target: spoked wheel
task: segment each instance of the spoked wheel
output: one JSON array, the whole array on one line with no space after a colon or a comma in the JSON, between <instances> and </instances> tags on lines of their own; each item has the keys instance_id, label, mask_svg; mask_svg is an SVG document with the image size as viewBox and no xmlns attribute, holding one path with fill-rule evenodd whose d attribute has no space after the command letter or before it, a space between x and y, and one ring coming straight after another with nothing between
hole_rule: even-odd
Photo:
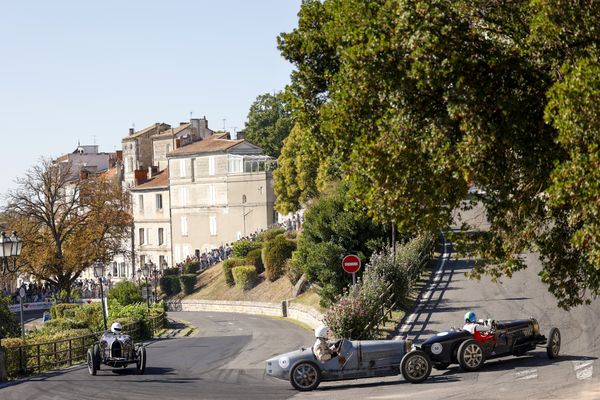
<instances>
[{"instance_id":1,"label":"spoked wheel","mask_svg":"<svg viewBox=\"0 0 600 400\"><path fill-rule=\"evenodd\" d=\"M559 329L554 326L550 331L548 337L547 354L548 358L553 359L558 357L559 355L561 344L561 335Z\"/></svg>"},{"instance_id":2,"label":"spoked wheel","mask_svg":"<svg viewBox=\"0 0 600 400\"><path fill-rule=\"evenodd\" d=\"M317 388L320 383L321 377L319 368L315 364L308 362L301 362L292 369L290 373L290 382L294 388L300 391L311 391Z\"/></svg>"},{"instance_id":3,"label":"spoked wheel","mask_svg":"<svg viewBox=\"0 0 600 400\"><path fill-rule=\"evenodd\" d=\"M146 350L144 346L140 346L137 351L137 359L136 363L137 373L141 375L142 374L144 374L146 366Z\"/></svg>"},{"instance_id":4,"label":"spoked wheel","mask_svg":"<svg viewBox=\"0 0 600 400\"><path fill-rule=\"evenodd\" d=\"M424 381L430 375L432 367L432 363L427 354L420 350L413 350L408 353L402 358L400 366L401 372L404 379L412 383L419 383Z\"/></svg>"},{"instance_id":5,"label":"spoked wheel","mask_svg":"<svg viewBox=\"0 0 600 400\"><path fill-rule=\"evenodd\" d=\"M480 343L472 339L466 341L461 344L458 350L457 356L459 364L462 369L466 371L475 371L479 369L483 366L485 360L485 356L483 348Z\"/></svg>"}]
</instances>

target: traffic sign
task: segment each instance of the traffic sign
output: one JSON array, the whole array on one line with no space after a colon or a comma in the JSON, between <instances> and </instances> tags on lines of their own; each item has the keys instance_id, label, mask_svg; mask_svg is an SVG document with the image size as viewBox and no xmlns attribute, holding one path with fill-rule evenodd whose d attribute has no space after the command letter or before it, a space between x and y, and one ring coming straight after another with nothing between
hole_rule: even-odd
<instances>
[{"instance_id":1,"label":"traffic sign","mask_svg":"<svg viewBox=\"0 0 600 400\"><path fill-rule=\"evenodd\" d=\"M352 273L353 274L360 270L361 264L360 258L359 258L355 255L348 255L346 256L345 256L342 262L342 266L344 270L348 273Z\"/></svg>"}]
</instances>

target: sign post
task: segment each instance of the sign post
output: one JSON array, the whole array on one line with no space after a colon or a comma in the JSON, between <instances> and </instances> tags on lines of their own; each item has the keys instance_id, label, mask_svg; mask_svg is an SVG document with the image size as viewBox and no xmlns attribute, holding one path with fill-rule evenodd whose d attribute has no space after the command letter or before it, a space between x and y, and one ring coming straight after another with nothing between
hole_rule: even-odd
<instances>
[{"instance_id":1,"label":"sign post","mask_svg":"<svg viewBox=\"0 0 600 400\"><path fill-rule=\"evenodd\" d=\"M22 286L19 291L20 312L20 316L21 334L23 340L24 338L24 326L23 307L23 298L25 297L26 293L25 289Z\"/></svg>"},{"instance_id":2,"label":"sign post","mask_svg":"<svg viewBox=\"0 0 600 400\"><path fill-rule=\"evenodd\" d=\"M353 281L353 285L357 284L356 283L356 272L360 270L361 264L360 258L358 256L354 255L346 255L342 261L342 266L345 272L353 274L352 275Z\"/></svg>"}]
</instances>

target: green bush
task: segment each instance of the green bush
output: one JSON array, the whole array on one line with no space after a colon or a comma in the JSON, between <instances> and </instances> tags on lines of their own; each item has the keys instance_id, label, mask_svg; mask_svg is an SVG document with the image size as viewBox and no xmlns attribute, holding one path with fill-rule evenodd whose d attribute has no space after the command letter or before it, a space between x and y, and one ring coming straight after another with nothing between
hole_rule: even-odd
<instances>
[{"instance_id":1,"label":"green bush","mask_svg":"<svg viewBox=\"0 0 600 400\"><path fill-rule=\"evenodd\" d=\"M0 295L0 337L5 337L18 336L20 333L20 329L19 322L16 317L16 315L9 310L10 298L2 295Z\"/></svg>"},{"instance_id":2,"label":"green bush","mask_svg":"<svg viewBox=\"0 0 600 400\"><path fill-rule=\"evenodd\" d=\"M373 319L373 311L368 303L360 291L360 285L350 287L349 291L338 297L336 302L325 314L324 319L324 323L335 333L336 337L350 338L356 340L366 340L373 339L377 333L376 326L368 326Z\"/></svg>"},{"instance_id":3,"label":"green bush","mask_svg":"<svg viewBox=\"0 0 600 400\"><path fill-rule=\"evenodd\" d=\"M224 278L226 283L230 287L234 285L234 279L231 271L233 267L244 265L247 263L246 260L239 258L229 258L223 262L222 266Z\"/></svg>"},{"instance_id":4,"label":"green bush","mask_svg":"<svg viewBox=\"0 0 600 400\"><path fill-rule=\"evenodd\" d=\"M256 249L249 252L246 257L246 262L247 260L248 265L253 265L255 268L257 273L259 274L263 272L264 272L264 265L262 261L262 253L261 249Z\"/></svg>"},{"instance_id":5,"label":"green bush","mask_svg":"<svg viewBox=\"0 0 600 400\"><path fill-rule=\"evenodd\" d=\"M296 250L296 243L292 241L289 241L282 236L278 236L264 245L263 261L265 266L266 277L271 281L275 281L284 274L286 262L291 256L293 251Z\"/></svg>"},{"instance_id":6,"label":"green bush","mask_svg":"<svg viewBox=\"0 0 600 400\"><path fill-rule=\"evenodd\" d=\"M160 278L160 286L161 290L165 295L170 296L181 292L181 286L179 276L173 275L165 275Z\"/></svg>"},{"instance_id":7,"label":"green bush","mask_svg":"<svg viewBox=\"0 0 600 400\"><path fill-rule=\"evenodd\" d=\"M95 302L93 303L80 305L75 311L73 319L80 321L85 322L87 327L92 331L95 332L101 331L103 328L102 311L102 304L99 302Z\"/></svg>"},{"instance_id":8,"label":"green bush","mask_svg":"<svg viewBox=\"0 0 600 400\"><path fill-rule=\"evenodd\" d=\"M79 321L75 319L65 318L59 318L46 321L42 326L35 334L36 336L43 335L50 335L73 329L79 329L88 330L91 334L92 331L89 327L87 321Z\"/></svg>"},{"instance_id":9,"label":"green bush","mask_svg":"<svg viewBox=\"0 0 600 400\"><path fill-rule=\"evenodd\" d=\"M286 261L285 268L285 274L293 285L295 285L303 274L302 268L295 259L295 254L298 252L294 252L291 258Z\"/></svg>"},{"instance_id":10,"label":"green bush","mask_svg":"<svg viewBox=\"0 0 600 400\"><path fill-rule=\"evenodd\" d=\"M179 275L179 268L175 267L173 268L168 268L163 270L163 276L175 275Z\"/></svg>"},{"instance_id":11,"label":"green bush","mask_svg":"<svg viewBox=\"0 0 600 400\"><path fill-rule=\"evenodd\" d=\"M194 290L195 285L197 280L197 275L195 274L184 274L179 277L180 279L181 285L183 288L183 293L187 295L192 293Z\"/></svg>"},{"instance_id":12,"label":"green bush","mask_svg":"<svg viewBox=\"0 0 600 400\"><path fill-rule=\"evenodd\" d=\"M196 261L194 261L192 262L186 263L183 268L183 273L186 274L197 274L200 269L200 263Z\"/></svg>"},{"instance_id":13,"label":"green bush","mask_svg":"<svg viewBox=\"0 0 600 400\"><path fill-rule=\"evenodd\" d=\"M240 287L244 290L248 290L251 289L257 280L258 276L255 266L250 266L239 266L232 268L232 272L236 286Z\"/></svg>"},{"instance_id":14,"label":"green bush","mask_svg":"<svg viewBox=\"0 0 600 400\"><path fill-rule=\"evenodd\" d=\"M246 257L249 252L256 249L260 249L262 246L262 242L254 241L243 240L239 240L233 244L232 248L232 252L233 256L241 258Z\"/></svg>"},{"instance_id":15,"label":"green bush","mask_svg":"<svg viewBox=\"0 0 600 400\"><path fill-rule=\"evenodd\" d=\"M109 291L107 296L108 300L115 300L122 305L126 305L141 302L143 301L142 295L139 288L133 282L124 280L116 283L113 288Z\"/></svg>"},{"instance_id":16,"label":"green bush","mask_svg":"<svg viewBox=\"0 0 600 400\"><path fill-rule=\"evenodd\" d=\"M278 228L272 228L265 231L261 232L257 235L257 239L262 242L266 242L271 240L275 238L275 237L285 233L286 231L282 228L276 227Z\"/></svg>"},{"instance_id":17,"label":"green bush","mask_svg":"<svg viewBox=\"0 0 600 400\"><path fill-rule=\"evenodd\" d=\"M73 318L75 315L75 310L81 306L79 304L69 303L58 303L60 304L55 304L51 306L50 311L52 319L63 318Z\"/></svg>"}]
</instances>

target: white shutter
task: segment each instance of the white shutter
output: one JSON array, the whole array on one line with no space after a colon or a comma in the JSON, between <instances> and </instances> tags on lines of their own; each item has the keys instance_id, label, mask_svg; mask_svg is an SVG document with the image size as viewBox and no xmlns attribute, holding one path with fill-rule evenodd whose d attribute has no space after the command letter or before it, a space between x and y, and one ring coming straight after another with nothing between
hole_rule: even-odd
<instances>
[{"instance_id":1,"label":"white shutter","mask_svg":"<svg viewBox=\"0 0 600 400\"><path fill-rule=\"evenodd\" d=\"M184 188L180 188L180 200L181 206L186 207L187 205L187 188L183 187Z\"/></svg>"},{"instance_id":2,"label":"white shutter","mask_svg":"<svg viewBox=\"0 0 600 400\"><path fill-rule=\"evenodd\" d=\"M186 177L186 166L185 159L180 159L179 161L180 177Z\"/></svg>"},{"instance_id":3,"label":"white shutter","mask_svg":"<svg viewBox=\"0 0 600 400\"><path fill-rule=\"evenodd\" d=\"M210 183L209 188L209 204L214 206L216 203L216 189L214 185Z\"/></svg>"},{"instance_id":4,"label":"white shutter","mask_svg":"<svg viewBox=\"0 0 600 400\"><path fill-rule=\"evenodd\" d=\"M187 216L182 216L181 219L181 235L183 236L187 236L188 234L188 225Z\"/></svg>"},{"instance_id":5,"label":"white shutter","mask_svg":"<svg viewBox=\"0 0 600 400\"><path fill-rule=\"evenodd\" d=\"M211 215L209 218L210 231L210 235L212 236L216 236L217 234L217 222L216 217L215 215Z\"/></svg>"},{"instance_id":6,"label":"white shutter","mask_svg":"<svg viewBox=\"0 0 600 400\"><path fill-rule=\"evenodd\" d=\"M211 175L209 176L215 175L215 156L209 156L208 158L209 170L208 174Z\"/></svg>"},{"instance_id":7,"label":"white shutter","mask_svg":"<svg viewBox=\"0 0 600 400\"><path fill-rule=\"evenodd\" d=\"M175 255L175 263L181 262L182 258L181 257L181 253L179 245L176 245L174 248L175 252L174 257Z\"/></svg>"},{"instance_id":8,"label":"white shutter","mask_svg":"<svg viewBox=\"0 0 600 400\"><path fill-rule=\"evenodd\" d=\"M145 237L146 235L145 241L147 245L151 244L150 237L151 236L150 233L151 228L146 228L145 231Z\"/></svg>"}]
</instances>

